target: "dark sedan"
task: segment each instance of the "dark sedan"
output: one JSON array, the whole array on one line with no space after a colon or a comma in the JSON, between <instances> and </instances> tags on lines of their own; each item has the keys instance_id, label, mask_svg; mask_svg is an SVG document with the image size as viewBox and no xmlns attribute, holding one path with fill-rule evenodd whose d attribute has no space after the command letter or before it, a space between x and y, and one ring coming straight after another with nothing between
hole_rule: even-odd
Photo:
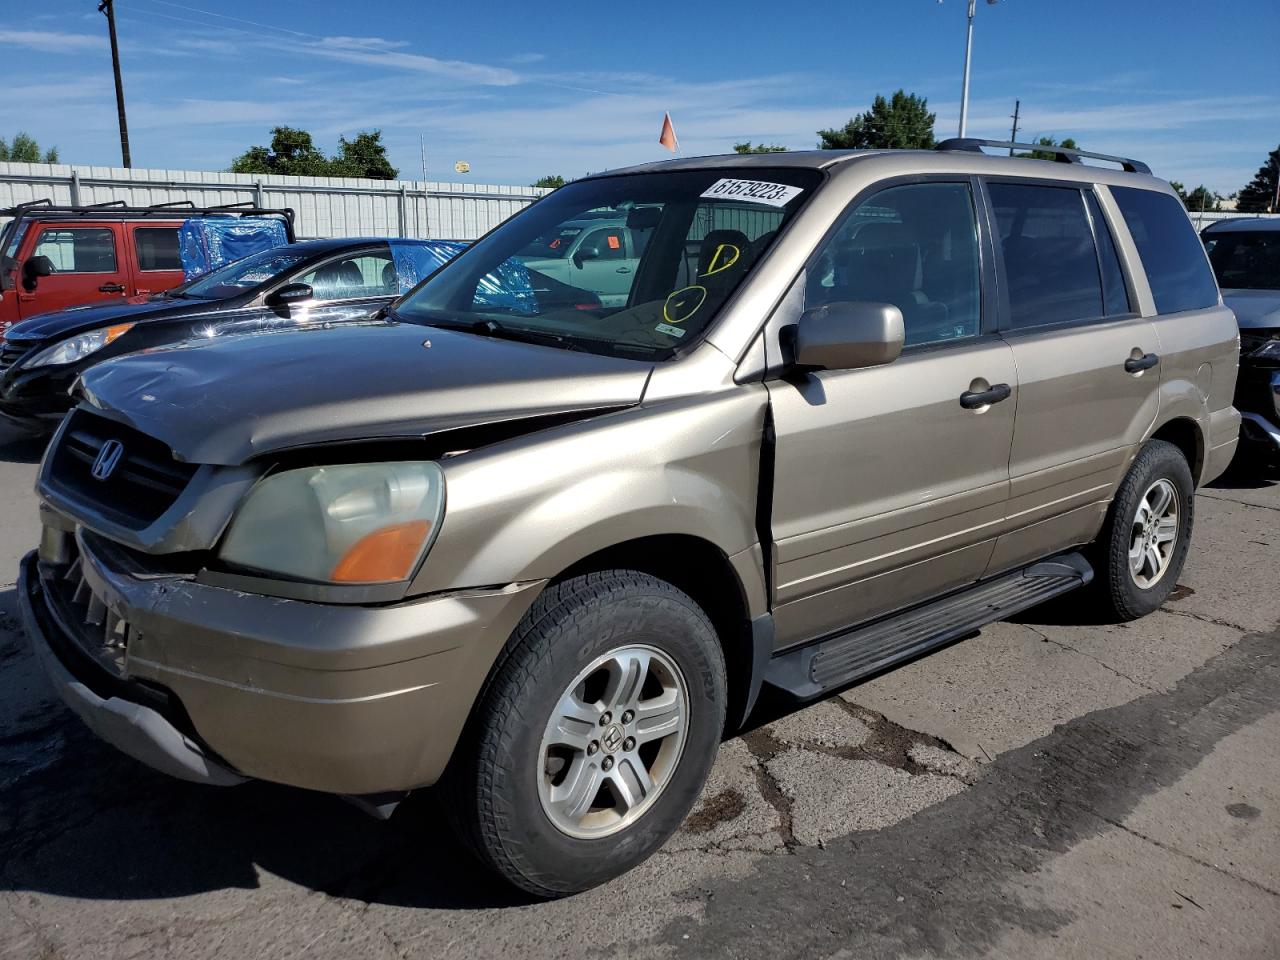
<instances>
[{"instance_id":1,"label":"dark sedan","mask_svg":"<svg viewBox=\"0 0 1280 960\"><path fill-rule=\"evenodd\" d=\"M70 389L84 369L115 356L189 339L309 324L355 320L376 312L461 251L465 244L424 240L337 239L309 241L271 249L228 265L160 295L111 304L77 307L36 316L14 325L0 344L0 415L29 429L50 431L73 404Z\"/></svg>"}]
</instances>

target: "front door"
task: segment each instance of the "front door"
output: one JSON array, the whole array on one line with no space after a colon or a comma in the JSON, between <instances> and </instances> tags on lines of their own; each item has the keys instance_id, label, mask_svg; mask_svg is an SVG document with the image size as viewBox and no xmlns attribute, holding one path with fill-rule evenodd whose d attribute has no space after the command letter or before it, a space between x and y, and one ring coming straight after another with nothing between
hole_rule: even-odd
<instances>
[{"instance_id":1,"label":"front door","mask_svg":"<svg viewBox=\"0 0 1280 960\"><path fill-rule=\"evenodd\" d=\"M1152 322L1133 313L1114 241L1093 190L1061 185L994 180L986 185L999 238L1005 335L1012 348L1020 379L1017 423L1010 462L1011 484L1008 532L997 542L990 573L1012 568L1092 539L1102 524L1110 497L1157 413L1159 401L1158 339Z\"/></svg>"},{"instance_id":2,"label":"front door","mask_svg":"<svg viewBox=\"0 0 1280 960\"><path fill-rule=\"evenodd\" d=\"M42 255L51 261L54 271L52 275L38 278L35 291L25 290L19 273L20 309L23 317L93 302L122 299L128 294L128 263L118 244L118 225L69 225L47 224L40 227L28 249L27 259Z\"/></svg>"},{"instance_id":3,"label":"front door","mask_svg":"<svg viewBox=\"0 0 1280 960\"><path fill-rule=\"evenodd\" d=\"M980 236L972 184L963 181L915 183L888 188L856 202L812 259L804 277L806 309L829 302L855 300L894 303L904 314L907 344L900 359L878 368L796 374L769 384L776 443L772 513L774 614L779 647L789 646L910 605L977 580L986 569L1008 500L1008 464L1019 385L1011 347L990 329L993 316L984 317ZM976 407L961 395L982 392L1007 384L1005 399Z\"/></svg>"}]
</instances>

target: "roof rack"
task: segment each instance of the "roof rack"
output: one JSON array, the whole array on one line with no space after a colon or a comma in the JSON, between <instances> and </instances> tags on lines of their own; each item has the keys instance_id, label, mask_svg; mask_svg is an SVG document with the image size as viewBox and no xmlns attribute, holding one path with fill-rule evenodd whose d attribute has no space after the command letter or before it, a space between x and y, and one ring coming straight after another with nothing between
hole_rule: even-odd
<instances>
[{"instance_id":1,"label":"roof rack","mask_svg":"<svg viewBox=\"0 0 1280 960\"><path fill-rule=\"evenodd\" d=\"M1052 145L1025 143L958 137L941 141L935 149L942 151L957 151L982 153L984 147L999 149L1052 153L1056 162L1073 163L1080 164L1086 158L1116 163L1126 172L1151 175L1151 169L1146 163L1133 159Z\"/></svg>"},{"instance_id":2,"label":"roof rack","mask_svg":"<svg viewBox=\"0 0 1280 960\"><path fill-rule=\"evenodd\" d=\"M121 200L84 205L59 205L46 198L22 203L8 208L0 208L0 217L11 217L17 219L32 217L66 220L99 216L105 214L126 219L171 218L176 214L183 218L191 216L272 216L283 219L289 241L295 242L294 225L295 213L292 208L265 208L255 206L251 201L203 207L197 207L192 200L172 201L137 207L128 205Z\"/></svg>"}]
</instances>

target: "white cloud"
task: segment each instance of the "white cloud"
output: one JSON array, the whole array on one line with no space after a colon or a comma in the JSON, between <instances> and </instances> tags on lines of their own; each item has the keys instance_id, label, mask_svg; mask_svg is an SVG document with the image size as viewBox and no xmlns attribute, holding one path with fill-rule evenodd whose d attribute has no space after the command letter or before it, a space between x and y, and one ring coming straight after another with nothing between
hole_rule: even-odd
<instances>
[{"instance_id":1,"label":"white cloud","mask_svg":"<svg viewBox=\"0 0 1280 960\"><path fill-rule=\"evenodd\" d=\"M88 49L97 49L107 45L106 37L91 34L50 31L10 30L0 29L0 45L11 45L49 53L71 53Z\"/></svg>"},{"instance_id":2,"label":"white cloud","mask_svg":"<svg viewBox=\"0 0 1280 960\"><path fill-rule=\"evenodd\" d=\"M342 61L431 74L464 83L498 86L510 86L520 82L520 76L509 69L461 61L445 60L396 49L402 44L371 38L333 37L322 37L318 41L287 44L297 52Z\"/></svg>"}]
</instances>

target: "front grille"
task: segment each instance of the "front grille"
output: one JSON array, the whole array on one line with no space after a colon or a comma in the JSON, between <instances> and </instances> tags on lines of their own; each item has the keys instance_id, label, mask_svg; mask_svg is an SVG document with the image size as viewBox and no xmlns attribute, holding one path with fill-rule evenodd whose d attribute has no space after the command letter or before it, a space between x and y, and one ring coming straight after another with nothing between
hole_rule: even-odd
<instances>
[{"instance_id":1,"label":"front grille","mask_svg":"<svg viewBox=\"0 0 1280 960\"><path fill-rule=\"evenodd\" d=\"M95 593L83 574L83 559L77 554L65 569L59 569L56 576L45 581L47 601L68 639L98 664L114 676L123 677L125 673L125 660L132 630L129 623L109 609L102 598ZM74 551L74 538L68 537Z\"/></svg>"},{"instance_id":2,"label":"front grille","mask_svg":"<svg viewBox=\"0 0 1280 960\"><path fill-rule=\"evenodd\" d=\"M36 341L5 340L0 342L0 375L7 370L36 346Z\"/></svg>"},{"instance_id":3,"label":"front grille","mask_svg":"<svg viewBox=\"0 0 1280 960\"><path fill-rule=\"evenodd\" d=\"M140 529L155 521L174 503L190 481L198 467L174 459L170 450L163 442L124 425L83 410L76 410L72 414L52 455L48 481L58 492L92 507L108 519L132 529ZM104 480L93 476L93 467L104 445L113 439L123 446L116 466Z\"/></svg>"}]
</instances>

